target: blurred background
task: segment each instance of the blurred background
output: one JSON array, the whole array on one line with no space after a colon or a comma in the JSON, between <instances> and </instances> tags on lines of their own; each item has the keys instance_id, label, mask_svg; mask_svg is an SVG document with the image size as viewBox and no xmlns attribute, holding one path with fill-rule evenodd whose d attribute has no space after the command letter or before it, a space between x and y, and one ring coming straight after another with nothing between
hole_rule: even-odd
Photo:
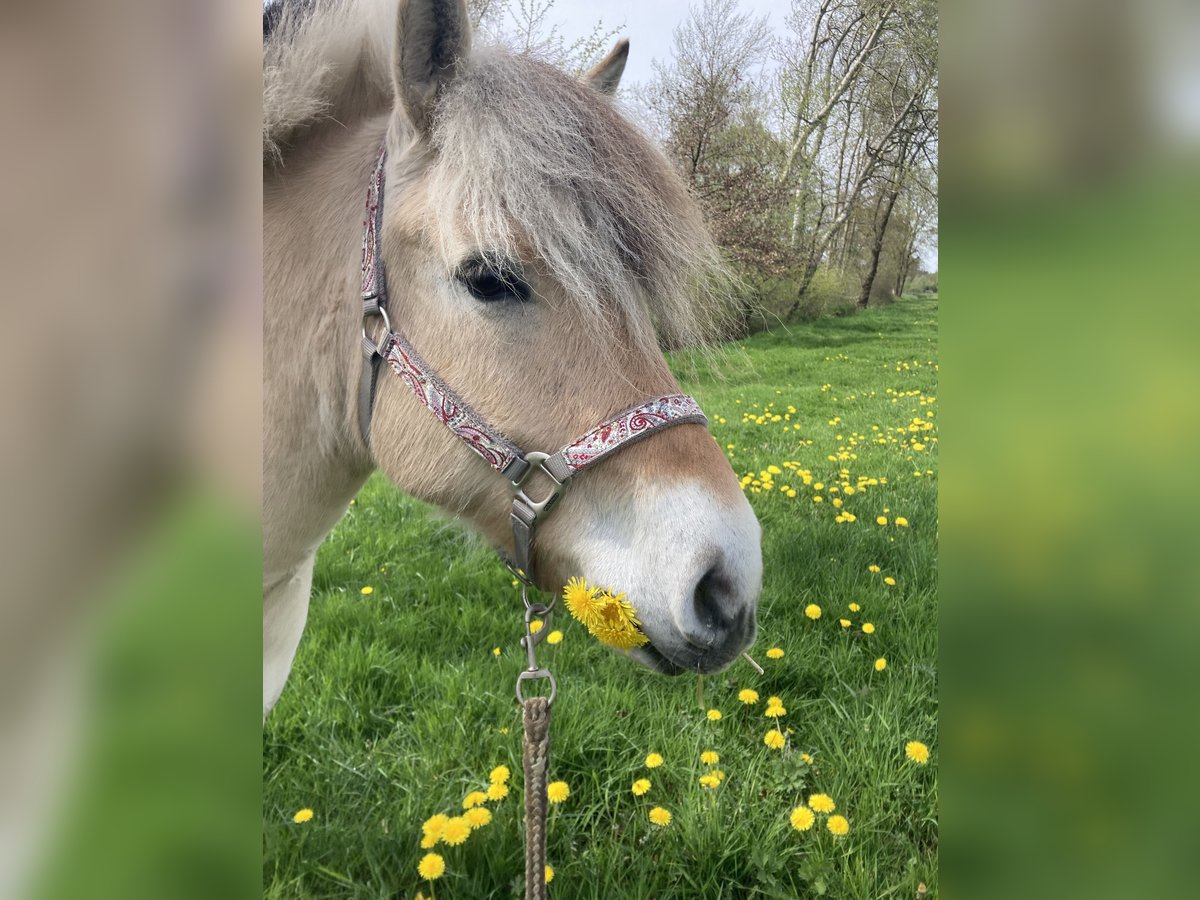
<instances>
[{"instance_id":1,"label":"blurred background","mask_svg":"<svg viewBox=\"0 0 1200 900\"><path fill-rule=\"evenodd\" d=\"M691 174L717 232L749 286L742 327L858 305L937 286L943 260L949 278L944 340L942 722L944 885L970 896L1178 896L1194 881L1195 727L1188 712L1197 682L1199 431L1196 260L1200 223L1200 10L1183 0L899 3L698 3L627 87L621 100ZM0 607L0 897L234 897L260 894L260 212L261 9L245 1L118 0L99 6L48 1L0 8L0 164L0 333L4 436L0 545L6 579ZM570 66L582 66L623 33L639 42L634 11L564 1L514 3L487 28ZM784 43L755 43L764 19Z\"/></svg>"}]
</instances>

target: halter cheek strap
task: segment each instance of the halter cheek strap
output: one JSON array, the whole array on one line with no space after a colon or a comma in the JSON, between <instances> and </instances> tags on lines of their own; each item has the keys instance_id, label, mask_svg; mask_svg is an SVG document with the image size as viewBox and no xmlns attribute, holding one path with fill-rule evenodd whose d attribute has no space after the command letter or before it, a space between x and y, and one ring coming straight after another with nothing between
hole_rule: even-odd
<instances>
[{"instance_id":1,"label":"halter cheek strap","mask_svg":"<svg viewBox=\"0 0 1200 900\"><path fill-rule=\"evenodd\" d=\"M666 427L689 423L707 425L707 420L694 398L680 394L663 395L624 411L603 422L554 453L524 451L472 409L453 389L446 385L388 318L386 281L380 249L384 176L386 149L380 153L368 190L362 257L363 364L359 395L359 426L365 442L370 446L370 426L379 367L385 360L421 403L440 421L484 461L507 479L513 497L511 515L515 553L509 565L523 581L531 582L532 543L535 526L563 496L572 477L626 447ZM539 471L550 484L549 493L535 501L525 487ZM371 320L381 318L386 331L378 344L368 335Z\"/></svg>"}]
</instances>

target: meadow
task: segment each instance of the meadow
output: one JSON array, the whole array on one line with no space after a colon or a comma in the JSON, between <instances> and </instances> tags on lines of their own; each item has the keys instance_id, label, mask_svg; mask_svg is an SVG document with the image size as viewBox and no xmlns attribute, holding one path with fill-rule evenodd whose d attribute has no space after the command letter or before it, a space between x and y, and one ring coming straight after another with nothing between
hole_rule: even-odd
<instances>
[{"instance_id":1,"label":"meadow","mask_svg":"<svg viewBox=\"0 0 1200 900\"><path fill-rule=\"evenodd\" d=\"M701 707L695 677L658 677L598 644L560 608L549 625L563 636L538 652L557 677L551 780L566 782L570 795L551 807L547 855L555 871L549 894L569 898L910 898L937 895L937 313L937 298L905 299L884 308L767 331L735 344L715 377L694 357L673 360L685 388L699 399L763 526L764 581L754 655L765 675L743 661L704 681ZM308 628L287 688L263 730L264 897L273 898L472 898L521 896L523 876L519 714L512 687L523 662L519 595L491 550L456 524L404 496L378 475L367 484L320 552ZM446 871L433 883L418 875L424 822L438 813L461 817L465 795L489 788L489 775L499 765L511 768L508 796L485 802L491 818L457 846L435 845ZM672 814L666 826L650 821L656 806ZM769 697L778 697L786 713L768 717ZM631 788L639 778L651 783L640 797Z\"/></svg>"}]
</instances>

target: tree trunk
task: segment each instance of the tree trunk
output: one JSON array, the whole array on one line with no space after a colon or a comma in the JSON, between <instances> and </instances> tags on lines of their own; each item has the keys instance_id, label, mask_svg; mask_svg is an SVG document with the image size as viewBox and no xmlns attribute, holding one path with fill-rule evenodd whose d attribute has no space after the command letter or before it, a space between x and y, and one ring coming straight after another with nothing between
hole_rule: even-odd
<instances>
[{"instance_id":1,"label":"tree trunk","mask_svg":"<svg viewBox=\"0 0 1200 900\"><path fill-rule=\"evenodd\" d=\"M877 272L887 227L893 210L898 193L898 189L894 187L887 191L882 218L878 221L868 271L863 281L859 297L856 305L858 309L865 309L868 305L871 291Z\"/></svg>"}]
</instances>

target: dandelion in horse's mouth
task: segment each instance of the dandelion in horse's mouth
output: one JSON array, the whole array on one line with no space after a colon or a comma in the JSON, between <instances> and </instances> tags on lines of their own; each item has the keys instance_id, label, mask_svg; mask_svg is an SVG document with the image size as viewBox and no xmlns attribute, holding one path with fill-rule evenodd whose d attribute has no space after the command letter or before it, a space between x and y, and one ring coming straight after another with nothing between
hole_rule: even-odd
<instances>
[{"instance_id":1,"label":"dandelion in horse's mouth","mask_svg":"<svg viewBox=\"0 0 1200 900\"><path fill-rule=\"evenodd\" d=\"M827 822L827 827L830 832L836 836L841 836L847 834L849 830L849 824L847 819L840 815L830 816Z\"/></svg>"},{"instance_id":2,"label":"dandelion in horse's mouth","mask_svg":"<svg viewBox=\"0 0 1200 900\"><path fill-rule=\"evenodd\" d=\"M372 586L365 586L360 589L360 594L364 595L372 595L374 590Z\"/></svg>"},{"instance_id":3,"label":"dandelion in horse's mouth","mask_svg":"<svg viewBox=\"0 0 1200 900\"><path fill-rule=\"evenodd\" d=\"M563 802L569 797L570 791L568 784L564 781L551 782L547 787L547 797L550 803L555 804Z\"/></svg>"},{"instance_id":4,"label":"dandelion in horse's mouth","mask_svg":"<svg viewBox=\"0 0 1200 900\"><path fill-rule=\"evenodd\" d=\"M489 775L489 782L493 784L501 783L505 783L509 780L511 773L507 766L501 765L494 768Z\"/></svg>"},{"instance_id":5,"label":"dandelion in horse's mouth","mask_svg":"<svg viewBox=\"0 0 1200 900\"><path fill-rule=\"evenodd\" d=\"M314 815L312 808L303 808L296 812L292 818L294 823L301 824L310 821Z\"/></svg>"},{"instance_id":6,"label":"dandelion in horse's mouth","mask_svg":"<svg viewBox=\"0 0 1200 900\"><path fill-rule=\"evenodd\" d=\"M650 752L645 759L645 766L652 769L661 766L664 761L662 756L656 752Z\"/></svg>"},{"instance_id":7,"label":"dandelion in horse's mouth","mask_svg":"<svg viewBox=\"0 0 1200 900\"><path fill-rule=\"evenodd\" d=\"M445 871L445 865L443 857L435 853L427 853L420 861L418 867L418 873L422 878L430 881L435 880L443 875Z\"/></svg>"},{"instance_id":8,"label":"dandelion in horse's mouth","mask_svg":"<svg viewBox=\"0 0 1200 900\"><path fill-rule=\"evenodd\" d=\"M478 806L470 809L465 812L463 817L473 830L485 826L491 822L493 818L491 811L487 808L483 806Z\"/></svg>"},{"instance_id":9,"label":"dandelion in horse's mouth","mask_svg":"<svg viewBox=\"0 0 1200 900\"><path fill-rule=\"evenodd\" d=\"M779 659L783 658L785 654L784 650L778 647L771 647L766 653L767 658L772 659Z\"/></svg>"},{"instance_id":10,"label":"dandelion in horse's mouth","mask_svg":"<svg viewBox=\"0 0 1200 900\"><path fill-rule=\"evenodd\" d=\"M924 743L917 741L911 741L906 744L905 749L906 756L911 760L921 765L927 764L929 757L929 749Z\"/></svg>"},{"instance_id":11,"label":"dandelion in horse's mouth","mask_svg":"<svg viewBox=\"0 0 1200 900\"><path fill-rule=\"evenodd\" d=\"M648 792L653 785L649 779L642 778L634 781L631 787L631 792L636 796L642 796Z\"/></svg>"},{"instance_id":12,"label":"dandelion in horse's mouth","mask_svg":"<svg viewBox=\"0 0 1200 900\"><path fill-rule=\"evenodd\" d=\"M743 704L752 705L758 702L759 694L754 689L743 689L738 693L738 698Z\"/></svg>"},{"instance_id":13,"label":"dandelion in horse's mouth","mask_svg":"<svg viewBox=\"0 0 1200 900\"><path fill-rule=\"evenodd\" d=\"M720 760L719 754L716 751L708 750L701 753L701 761L704 765L711 766L716 765Z\"/></svg>"},{"instance_id":14,"label":"dandelion in horse's mouth","mask_svg":"<svg viewBox=\"0 0 1200 900\"><path fill-rule=\"evenodd\" d=\"M452 817L446 822L442 830L441 838L447 845L456 846L463 844L471 834L471 826L464 817Z\"/></svg>"},{"instance_id":15,"label":"dandelion in horse's mouth","mask_svg":"<svg viewBox=\"0 0 1200 900\"><path fill-rule=\"evenodd\" d=\"M785 739L782 733L777 730L770 730L765 734L763 739L764 743L768 748L777 750L783 748L785 744Z\"/></svg>"},{"instance_id":16,"label":"dandelion in horse's mouth","mask_svg":"<svg viewBox=\"0 0 1200 900\"><path fill-rule=\"evenodd\" d=\"M464 810L468 810L480 806L487 801L486 794L481 791L471 791L464 799L462 805Z\"/></svg>"},{"instance_id":17,"label":"dandelion in horse's mouth","mask_svg":"<svg viewBox=\"0 0 1200 900\"><path fill-rule=\"evenodd\" d=\"M486 793L489 800L496 801L501 800L508 796L509 792L508 786L503 783L495 783L490 785Z\"/></svg>"},{"instance_id":18,"label":"dandelion in horse's mouth","mask_svg":"<svg viewBox=\"0 0 1200 900\"><path fill-rule=\"evenodd\" d=\"M816 604L810 604L805 607L804 613L807 617L815 621L820 618L822 611L820 607Z\"/></svg>"},{"instance_id":19,"label":"dandelion in horse's mouth","mask_svg":"<svg viewBox=\"0 0 1200 900\"><path fill-rule=\"evenodd\" d=\"M722 713L717 709L709 709L706 714L708 720L713 722L718 721L722 718Z\"/></svg>"},{"instance_id":20,"label":"dandelion in horse's mouth","mask_svg":"<svg viewBox=\"0 0 1200 900\"><path fill-rule=\"evenodd\" d=\"M822 793L810 795L808 799L808 806L816 812L825 814L831 813L836 809L836 805L830 796Z\"/></svg>"},{"instance_id":21,"label":"dandelion in horse's mouth","mask_svg":"<svg viewBox=\"0 0 1200 900\"><path fill-rule=\"evenodd\" d=\"M571 615L591 630L600 620L602 604L599 599L599 589L588 586L584 578L572 577L564 587L562 595L566 606Z\"/></svg>"},{"instance_id":22,"label":"dandelion in horse's mouth","mask_svg":"<svg viewBox=\"0 0 1200 900\"><path fill-rule=\"evenodd\" d=\"M798 831L805 831L810 829L814 823L815 819L814 813L808 808L804 806L798 806L792 810L789 818L792 827Z\"/></svg>"},{"instance_id":23,"label":"dandelion in horse's mouth","mask_svg":"<svg viewBox=\"0 0 1200 900\"><path fill-rule=\"evenodd\" d=\"M864 634L873 634L875 631L875 626L871 623L867 622L862 625L862 630Z\"/></svg>"},{"instance_id":24,"label":"dandelion in horse's mouth","mask_svg":"<svg viewBox=\"0 0 1200 900\"><path fill-rule=\"evenodd\" d=\"M554 630L549 633L546 638L547 643L553 645L559 644L563 638L563 633L559 630Z\"/></svg>"},{"instance_id":25,"label":"dandelion in horse's mouth","mask_svg":"<svg viewBox=\"0 0 1200 900\"><path fill-rule=\"evenodd\" d=\"M664 808L660 807L654 807L649 811L648 816L650 822L660 827L665 827L670 824L672 818L672 814Z\"/></svg>"},{"instance_id":26,"label":"dandelion in horse's mouth","mask_svg":"<svg viewBox=\"0 0 1200 900\"><path fill-rule=\"evenodd\" d=\"M590 633L603 643L614 648L626 650L646 645L650 641L642 632L635 608L625 599L625 594L590 586L581 578L571 578L563 590L564 602L569 612L587 628Z\"/></svg>"},{"instance_id":27,"label":"dandelion in horse's mouth","mask_svg":"<svg viewBox=\"0 0 1200 900\"><path fill-rule=\"evenodd\" d=\"M887 662L885 658L877 658L874 663L874 669L877 671L883 671L887 666Z\"/></svg>"}]
</instances>

